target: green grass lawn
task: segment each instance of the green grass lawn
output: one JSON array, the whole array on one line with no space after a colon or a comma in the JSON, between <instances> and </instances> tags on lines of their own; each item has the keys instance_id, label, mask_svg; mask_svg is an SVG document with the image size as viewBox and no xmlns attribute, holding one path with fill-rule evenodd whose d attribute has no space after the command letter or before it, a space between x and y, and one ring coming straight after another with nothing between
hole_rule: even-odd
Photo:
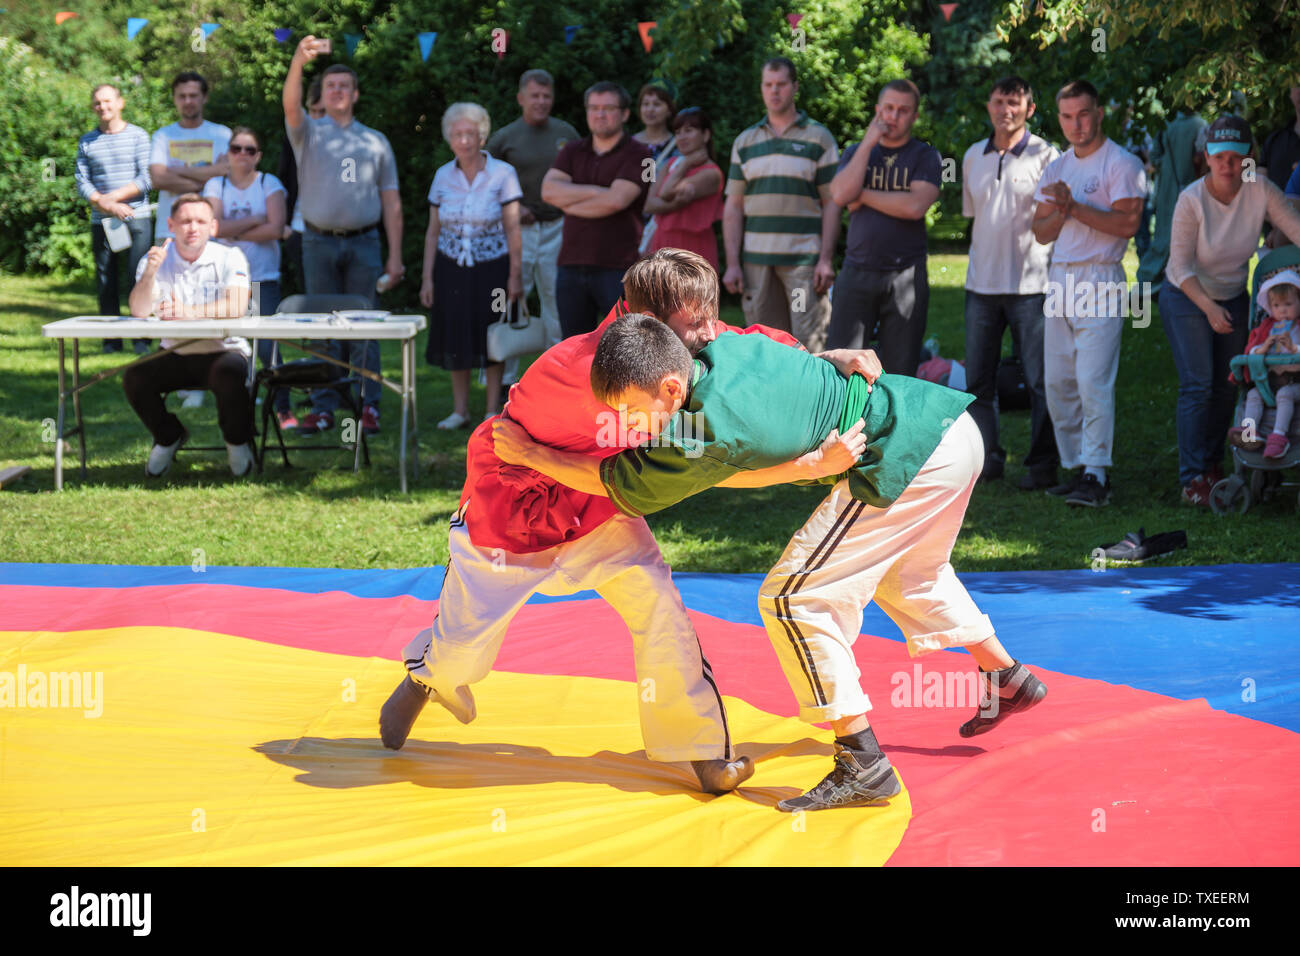
<instances>
[{"instance_id":1,"label":"green grass lawn","mask_svg":"<svg viewBox=\"0 0 1300 956\"><path fill-rule=\"evenodd\" d=\"M0 561L167 565L190 565L198 555L209 565L387 568L441 564L447 558L445 524L460 495L467 432L440 432L433 427L451 408L449 380L443 371L419 365L420 477L404 496L397 479L397 402L385 392L383 433L371 442L373 466L353 475L349 450L298 456L289 471L268 453L266 472L248 481L232 480L223 453L183 452L162 481L145 480L142 466L151 442L126 402L117 377L86 391L82 405L88 428L88 478L81 480L75 450L65 460L65 491L54 492L51 422L57 412L57 356L54 342L40 337L42 323L96 311L92 283L8 276L0 278L0 465L28 464L34 471L0 493ZM952 562L959 571L1087 568L1091 550L1143 525L1149 533L1186 528L1191 546L1162 562L1189 564L1298 561L1295 488L1241 516L1218 517L1180 505L1176 477L1175 374L1158 317L1145 329L1126 328L1118 383L1115 491L1110 507L1074 510L1042 494L1015 490L1028 435L1028 412L1004 414L1002 443L1010 453L1006 481L976 489ZM709 491L649 520L671 565L679 571L759 572L774 564L788 538L822 498L821 489L788 486L761 491ZM928 327L946 357L962 357L964 255L938 255L930 258L931 303ZM196 444L221 444L211 395L202 409L182 412ZM83 342L85 373L113 367L122 357L99 355L97 343ZM398 346L386 344L382 360L389 373L398 368ZM740 325L739 308L732 302L723 317ZM476 387L470 409L483 407L482 391Z\"/></svg>"}]
</instances>

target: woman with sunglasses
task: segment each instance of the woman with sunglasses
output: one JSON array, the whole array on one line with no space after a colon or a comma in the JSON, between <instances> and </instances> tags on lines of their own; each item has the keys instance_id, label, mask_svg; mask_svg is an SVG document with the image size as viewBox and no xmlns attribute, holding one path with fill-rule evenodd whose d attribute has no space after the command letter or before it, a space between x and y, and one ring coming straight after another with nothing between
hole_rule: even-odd
<instances>
[{"instance_id":1,"label":"woman with sunglasses","mask_svg":"<svg viewBox=\"0 0 1300 956\"><path fill-rule=\"evenodd\" d=\"M286 222L286 189L277 176L256 170L262 155L260 137L252 130L241 125L233 130L228 152L230 175L208 179L203 194L213 209L218 224L217 239L224 244L238 246L244 253L250 267L250 280L255 291L253 302L260 315L273 315L277 310L280 299L281 238ZM288 390L279 390L276 399L276 414L282 429L295 427ZM258 340L258 354L264 368L276 364L275 342L268 340Z\"/></svg>"},{"instance_id":2,"label":"woman with sunglasses","mask_svg":"<svg viewBox=\"0 0 1300 956\"><path fill-rule=\"evenodd\" d=\"M713 224L721 218L723 205L723 173L714 160L711 118L702 108L692 107L678 113L673 121L678 154L668 162L666 175L658 177L646 201L644 211L647 216L654 215L657 225L651 241L650 252L667 247L687 249L704 257L718 271L718 253Z\"/></svg>"}]
</instances>

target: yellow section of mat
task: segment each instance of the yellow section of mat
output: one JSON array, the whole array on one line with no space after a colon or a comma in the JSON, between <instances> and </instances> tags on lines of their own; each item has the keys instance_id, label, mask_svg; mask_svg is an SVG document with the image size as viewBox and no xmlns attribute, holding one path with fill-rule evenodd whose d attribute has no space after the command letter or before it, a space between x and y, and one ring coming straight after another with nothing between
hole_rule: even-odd
<instances>
[{"instance_id":1,"label":"yellow section of mat","mask_svg":"<svg viewBox=\"0 0 1300 956\"><path fill-rule=\"evenodd\" d=\"M165 627L137 627L64 633L0 632L0 865L837 865L880 865L897 848L912 812L906 789L887 806L791 815L774 810L775 802L816 784L831 767L830 734L727 697L734 743L757 762L758 771L741 791L717 798L698 793L690 766L646 761L637 726L635 685L608 679L497 673L475 687L479 719L465 727L436 705L427 707L403 751L387 751L378 740L377 712L403 673L397 662L309 651L209 632ZM64 675L81 672L80 688Z\"/></svg>"}]
</instances>

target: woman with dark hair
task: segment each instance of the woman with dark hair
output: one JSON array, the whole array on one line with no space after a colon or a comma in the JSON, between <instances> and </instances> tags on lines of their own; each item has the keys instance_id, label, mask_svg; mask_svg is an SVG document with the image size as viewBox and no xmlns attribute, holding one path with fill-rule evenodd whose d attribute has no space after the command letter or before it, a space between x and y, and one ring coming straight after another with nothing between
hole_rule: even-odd
<instances>
[{"instance_id":1,"label":"woman with dark hair","mask_svg":"<svg viewBox=\"0 0 1300 956\"><path fill-rule=\"evenodd\" d=\"M1235 399L1235 389L1228 379L1230 359L1244 351L1249 333L1248 270L1265 219L1272 222L1293 242L1300 244L1300 214L1290 207L1281 190L1266 177L1246 177L1242 173L1254 143L1248 123L1240 117L1225 114L1207 129L1205 152L1209 172L1181 191L1173 214L1169 260L1158 300L1159 310L1179 377L1176 423L1183 502L1208 507L1210 489L1221 476L1221 463Z\"/></svg>"},{"instance_id":2,"label":"woman with dark hair","mask_svg":"<svg viewBox=\"0 0 1300 956\"><path fill-rule=\"evenodd\" d=\"M249 264L254 310L257 314L272 315L277 311L280 299L281 259L280 239L286 224L286 188L276 176L256 169L263 155L261 137L249 127L239 126L233 129L228 150L229 175L207 179L202 194L212 208L217 224L217 241L240 248ZM276 399L276 413L281 429L296 427L297 423L292 414L289 391L280 389ZM264 368L276 364L275 341L258 340L258 357Z\"/></svg>"},{"instance_id":3,"label":"woman with dark hair","mask_svg":"<svg viewBox=\"0 0 1300 956\"><path fill-rule=\"evenodd\" d=\"M678 152L668 163L666 175L658 177L647 199L644 211L647 216L653 215L657 224L649 251L667 247L687 249L704 257L717 271L718 265L717 242L712 225L721 218L723 206L722 195L724 176L714 157L711 118L702 108L693 107L677 113L673 123Z\"/></svg>"},{"instance_id":4,"label":"woman with dark hair","mask_svg":"<svg viewBox=\"0 0 1300 956\"><path fill-rule=\"evenodd\" d=\"M668 158L673 149L674 139L670 127L676 112L676 89L668 80L653 79L641 87L637 95L638 114L645 127L632 138L650 148L657 165Z\"/></svg>"}]
</instances>

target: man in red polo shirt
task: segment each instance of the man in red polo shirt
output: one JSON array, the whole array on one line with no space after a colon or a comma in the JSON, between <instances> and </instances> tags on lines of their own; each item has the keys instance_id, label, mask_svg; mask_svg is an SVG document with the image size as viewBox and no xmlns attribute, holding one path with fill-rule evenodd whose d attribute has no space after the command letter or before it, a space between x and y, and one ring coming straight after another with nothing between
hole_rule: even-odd
<instances>
[{"instance_id":1,"label":"man in red polo shirt","mask_svg":"<svg viewBox=\"0 0 1300 956\"><path fill-rule=\"evenodd\" d=\"M474 431L467 448L467 477L458 511L451 518L448 569L433 627L417 634L402 653L409 673L381 710L380 734L386 747L400 749L425 703L432 697L464 723L475 718L475 705L468 686L489 674L513 614L535 593L566 594L593 588L622 616L633 638L638 687L654 691L638 693L640 720L648 758L660 761L691 761L705 792L732 790L754 772L749 758L734 759L722 699L668 568L644 519L624 517L605 498L573 491L526 468L505 465L494 455L490 419ZM717 320L718 276L704 258L683 250L663 249L629 269L625 278L627 305L617 304L597 330L559 343L534 362L511 392L505 413L541 443L602 458L643 442L647 437L628 428L615 411L594 400L589 383L591 362L604 327L629 309L658 316L694 351L721 334L761 333L796 348L799 344L788 334L760 326L736 331ZM862 451L856 436L832 434L818 451L779 468L750 473L745 482L753 485L838 474ZM880 369L873 353L826 354L844 374L858 370L872 380Z\"/></svg>"},{"instance_id":2,"label":"man in red polo shirt","mask_svg":"<svg viewBox=\"0 0 1300 956\"><path fill-rule=\"evenodd\" d=\"M561 249L558 258L556 297L562 331L565 338L591 331L606 312L621 298L623 273L636 261L643 224L640 214L647 195L654 167L651 151L625 132L630 100L626 90L616 83L604 81L592 85L583 96L590 136L565 144L542 182L542 200L561 209L564 214Z\"/></svg>"}]
</instances>

